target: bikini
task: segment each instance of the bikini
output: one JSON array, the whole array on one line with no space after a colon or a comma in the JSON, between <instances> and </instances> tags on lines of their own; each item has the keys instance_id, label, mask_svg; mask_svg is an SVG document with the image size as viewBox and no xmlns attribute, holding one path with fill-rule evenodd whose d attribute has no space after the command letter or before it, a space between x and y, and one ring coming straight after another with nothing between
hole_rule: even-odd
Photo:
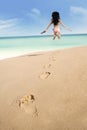
<instances>
[{"instance_id":1,"label":"bikini","mask_svg":"<svg viewBox=\"0 0 87 130\"><path fill-rule=\"evenodd\" d=\"M56 33L60 33L60 29L58 28L54 28L53 31L56 36Z\"/></svg>"}]
</instances>

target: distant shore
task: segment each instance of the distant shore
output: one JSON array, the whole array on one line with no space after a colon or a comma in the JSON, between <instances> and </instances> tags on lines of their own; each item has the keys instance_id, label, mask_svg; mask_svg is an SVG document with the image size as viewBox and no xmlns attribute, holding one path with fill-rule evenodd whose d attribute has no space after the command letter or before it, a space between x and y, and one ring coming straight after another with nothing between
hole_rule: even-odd
<instances>
[{"instance_id":1,"label":"distant shore","mask_svg":"<svg viewBox=\"0 0 87 130\"><path fill-rule=\"evenodd\" d=\"M37 35L25 35L21 36L23 35L17 36L13 35L15 36L0 36L0 38L16 38L14 37L18 38L16 37L20 38L24 38L25 36L25 38L30 37L38 37L42 36L40 37L48 36L46 37L51 36L53 37L53 34L49 34L41 35L43 34L39 34ZM67 34L69 33L65 34L62 34L62 36L64 36L71 35L69 36L74 35L87 35L87 33L73 33Z\"/></svg>"}]
</instances>

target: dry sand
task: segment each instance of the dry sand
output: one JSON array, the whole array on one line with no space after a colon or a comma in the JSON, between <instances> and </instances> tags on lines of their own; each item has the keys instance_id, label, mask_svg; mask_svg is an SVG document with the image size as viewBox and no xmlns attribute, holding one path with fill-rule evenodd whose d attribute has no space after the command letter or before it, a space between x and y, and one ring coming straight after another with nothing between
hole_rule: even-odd
<instances>
[{"instance_id":1,"label":"dry sand","mask_svg":"<svg viewBox=\"0 0 87 130\"><path fill-rule=\"evenodd\" d=\"M0 130L87 130L87 47L77 47L79 48L74 48L70 49L48 52L41 53L30 55L23 56L15 58L8 59L0 61Z\"/></svg>"}]
</instances>

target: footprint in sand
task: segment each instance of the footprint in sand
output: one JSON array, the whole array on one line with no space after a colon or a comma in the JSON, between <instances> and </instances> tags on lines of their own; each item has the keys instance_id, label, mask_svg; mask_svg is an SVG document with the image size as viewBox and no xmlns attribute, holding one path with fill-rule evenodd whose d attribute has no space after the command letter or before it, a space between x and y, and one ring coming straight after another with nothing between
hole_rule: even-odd
<instances>
[{"instance_id":1,"label":"footprint in sand","mask_svg":"<svg viewBox=\"0 0 87 130\"><path fill-rule=\"evenodd\" d=\"M47 79L51 73L49 72L44 72L38 77L41 79Z\"/></svg>"},{"instance_id":2,"label":"footprint in sand","mask_svg":"<svg viewBox=\"0 0 87 130\"><path fill-rule=\"evenodd\" d=\"M50 68L52 65L50 63L45 65L44 64L43 68Z\"/></svg>"},{"instance_id":3,"label":"footprint in sand","mask_svg":"<svg viewBox=\"0 0 87 130\"><path fill-rule=\"evenodd\" d=\"M51 61L56 61L56 58L53 56L49 58Z\"/></svg>"},{"instance_id":4,"label":"footprint in sand","mask_svg":"<svg viewBox=\"0 0 87 130\"><path fill-rule=\"evenodd\" d=\"M23 98L19 99L19 104L18 102L19 107L27 113L34 116L38 116L37 108L36 108L35 104L35 100L34 95L30 94L31 95L25 95Z\"/></svg>"}]
</instances>

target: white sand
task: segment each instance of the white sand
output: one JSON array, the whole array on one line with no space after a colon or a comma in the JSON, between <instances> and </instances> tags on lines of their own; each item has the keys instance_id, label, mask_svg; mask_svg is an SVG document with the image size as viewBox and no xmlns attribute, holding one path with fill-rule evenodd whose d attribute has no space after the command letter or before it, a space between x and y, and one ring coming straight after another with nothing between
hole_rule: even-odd
<instances>
[{"instance_id":1,"label":"white sand","mask_svg":"<svg viewBox=\"0 0 87 130\"><path fill-rule=\"evenodd\" d=\"M20 57L8 59L6 60L0 61L0 130L87 130L87 47L78 47L80 48L75 48L58 51L51 52L39 53L35 55L28 55Z\"/></svg>"}]
</instances>

